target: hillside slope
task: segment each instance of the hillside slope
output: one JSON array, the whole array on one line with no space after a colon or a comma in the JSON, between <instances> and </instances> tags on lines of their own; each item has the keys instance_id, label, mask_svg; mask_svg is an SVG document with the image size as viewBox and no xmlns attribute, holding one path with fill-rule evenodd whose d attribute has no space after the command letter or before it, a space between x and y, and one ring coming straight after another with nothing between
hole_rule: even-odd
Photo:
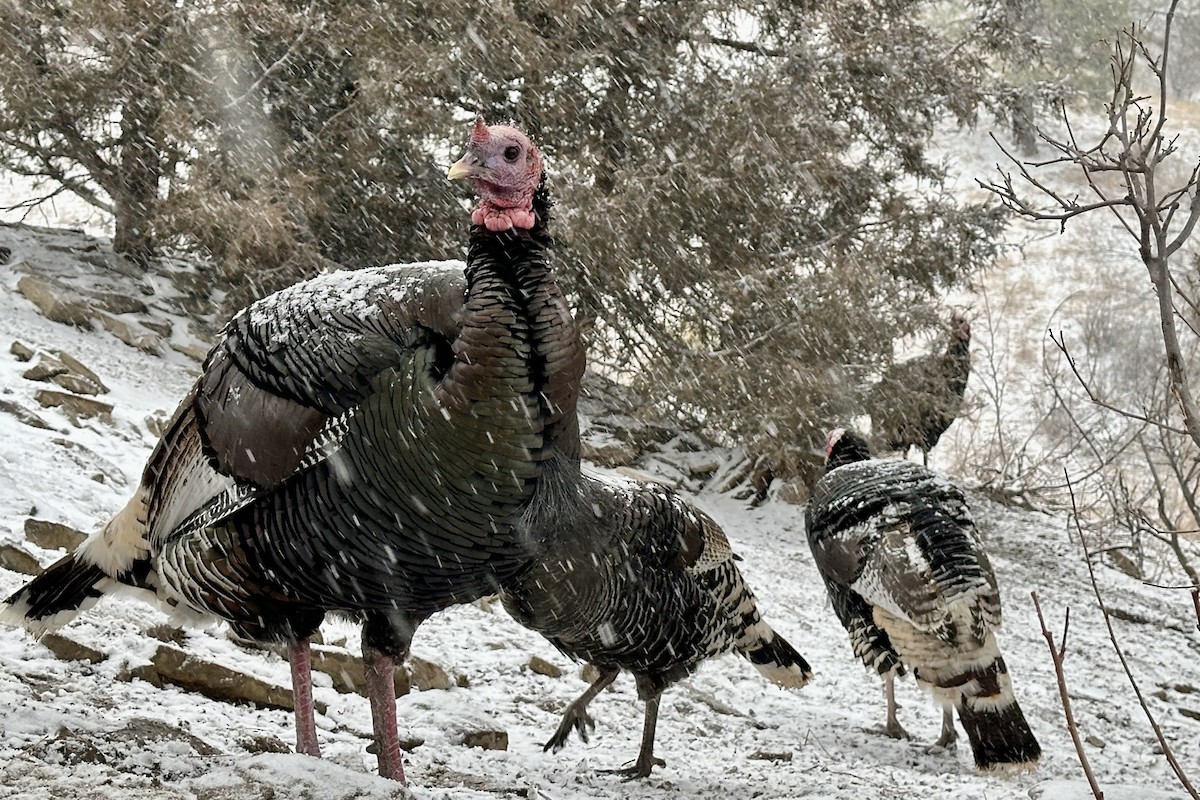
<instances>
[{"instance_id":1,"label":"hillside slope","mask_svg":"<svg viewBox=\"0 0 1200 800\"><path fill-rule=\"evenodd\" d=\"M720 658L668 692L663 701L657 751L668 764L647 781L629 784L601 772L635 756L643 711L627 676L595 701L596 735L555 755L541 751L563 707L583 689L578 668L494 607L475 605L451 609L423 626L413 650L467 685L411 692L398 701L401 733L424 741L406 757L413 795L424 798L821 798L912 797L953 798L1083 797L1079 768L1062 719L1054 677L1028 594L1037 589L1058 636L1064 607L1072 607L1066 676L1091 759L1110 799L1180 797L1106 640L1079 551L1062 517L1015 510L974 499L1002 587L1006 621L1001 641L1020 700L1046 752L1035 772L1009 776L977 773L967 752L925 752L938 730L941 712L908 680L900 685L901 718L917 741L895 742L877 733L885 712L879 682L859 665L826 601L804 539L803 508L771 500L753 509L729 495L702 492L693 499L725 526L768 620L809 658L818 676L808 688L792 694L769 685L736 656ZM94 661L63 660L19 630L0 629L0 798L76 800L131 798L389 798L406 796L397 786L374 776L367 702L334 689L329 675L317 675L323 762L282 752L293 736L290 712L224 702L170 685L160 689L141 678L163 645L280 686L288 686L288 665L275 654L241 647L219 626L175 635L160 612L135 598L109 598L64 630ZM152 417L171 410L196 374L192 339L169 283L105 271L106 245L78 235L0 226L0 246L8 249L0 276L0 548L18 548L44 566L61 554L26 539L29 518L91 530L125 501L154 442ZM1151 589L1106 568L1101 576L1135 672L1182 764L1200 781L1200 642L1187 594ZM114 314L129 324L161 332L161 356L127 345L107 331L52 323L15 289L32 264L67 274L93 272L109 291L144 298L145 309ZM36 352L62 351L84 363L110 390L94 399L113 405L110 414L92 417L38 402L38 393L63 389L25 376L31 365L9 347L15 341ZM335 622L324 627L325 642L356 652L356 630ZM473 731L507 736L507 750L465 746ZM0 596L13 591L27 576L0 567Z\"/></svg>"}]
</instances>

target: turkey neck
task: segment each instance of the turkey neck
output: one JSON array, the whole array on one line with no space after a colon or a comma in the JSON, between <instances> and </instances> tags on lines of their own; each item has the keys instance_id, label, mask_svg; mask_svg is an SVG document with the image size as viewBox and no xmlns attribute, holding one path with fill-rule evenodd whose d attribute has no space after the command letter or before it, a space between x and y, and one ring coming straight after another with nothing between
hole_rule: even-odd
<instances>
[{"instance_id":1,"label":"turkey neck","mask_svg":"<svg viewBox=\"0 0 1200 800\"><path fill-rule=\"evenodd\" d=\"M954 393L961 395L965 392L970 370L970 338L956 338L948 345L945 356L947 371L948 386Z\"/></svg>"},{"instance_id":2,"label":"turkey neck","mask_svg":"<svg viewBox=\"0 0 1200 800\"><path fill-rule=\"evenodd\" d=\"M579 439L576 405L585 364L579 330L549 260L553 240L547 231L551 202L543 182L534 197L535 226L529 230L513 229L497 233L480 226L471 227L466 272L468 305L466 311L470 313L476 297L502 297L527 335L529 354L527 370L541 423L542 448L536 459L542 464L536 490L522 517L523 528L534 541L545 542L561 521L561 515L578 507Z\"/></svg>"}]
</instances>

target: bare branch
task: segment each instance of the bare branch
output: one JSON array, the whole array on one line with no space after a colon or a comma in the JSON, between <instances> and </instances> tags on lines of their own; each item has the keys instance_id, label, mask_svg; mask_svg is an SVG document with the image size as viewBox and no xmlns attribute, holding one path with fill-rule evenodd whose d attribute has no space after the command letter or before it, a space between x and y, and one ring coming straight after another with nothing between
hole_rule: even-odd
<instances>
[{"instance_id":1,"label":"bare branch","mask_svg":"<svg viewBox=\"0 0 1200 800\"><path fill-rule=\"evenodd\" d=\"M1056 647L1053 635L1048 629L1041 609L1037 592L1032 590L1031 596L1043 636L1046 640L1056 675L1060 698L1067 724L1068 731L1074 744L1078 759L1096 800L1104 800L1104 794L1097 781L1083 747L1083 743L1074 717L1063 666L1065 655L1067 623L1069 619L1069 609L1064 624L1063 644L1061 648Z\"/></svg>"},{"instance_id":2,"label":"bare branch","mask_svg":"<svg viewBox=\"0 0 1200 800\"><path fill-rule=\"evenodd\" d=\"M1057 335L1052 331L1048 331L1049 337L1064 355L1070 368L1093 404L1121 415L1127 418L1137 420L1167 431L1187 435L1189 432L1148 416L1127 410L1111 404L1096 394L1090 383L1082 374L1074 358L1065 343L1065 339L1061 331Z\"/></svg>"},{"instance_id":3,"label":"bare branch","mask_svg":"<svg viewBox=\"0 0 1200 800\"><path fill-rule=\"evenodd\" d=\"M1080 520L1074 489L1069 475L1064 468L1070 496L1073 522L1083 551L1092 589L1105 623L1110 641L1118 656L1120 662L1162 751L1164 756L1180 784L1191 796L1194 800L1200 800L1200 796L1175 758L1174 754L1144 696L1133 674L1113 628L1110 615L1099 589L1094 569Z\"/></svg>"}]
</instances>

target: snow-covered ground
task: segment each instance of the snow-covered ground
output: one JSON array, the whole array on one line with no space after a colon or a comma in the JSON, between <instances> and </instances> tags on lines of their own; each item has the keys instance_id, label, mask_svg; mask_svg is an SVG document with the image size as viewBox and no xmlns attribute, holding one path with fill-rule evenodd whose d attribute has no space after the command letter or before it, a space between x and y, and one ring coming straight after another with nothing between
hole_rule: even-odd
<instances>
[{"instance_id":1,"label":"snow-covered ground","mask_svg":"<svg viewBox=\"0 0 1200 800\"><path fill-rule=\"evenodd\" d=\"M1046 753L1037 770L1011 775L978 773L964 744L958 752L926 751L939 730L940 710L908 680L898 685L902 721L916 740L902 743L880 735L884 706L879 680L861 668L827 602L804 540L803 508L771 500L755 508L728 495L702 493L692 499L724 525L769 621L807 656L817 672L813 684L795 693L776 689L734 655L716 659L666 693L660 719L656 753L668 762L647 781L628 783L603 772L635 757L643 712L628 676L591 705L598 725L589 745L574 741L558 755L541 751L564 706L585 688L577 667L496 608L474 605L452 609L422 626L413 651L466 678L466 687L412 692L399 700L401 734L425 740L405 758L413 795L420 798L832 798L904 798L1076 800L1090 796L1063 721L1053 669L1029 596L1036 589L1057 638L1066 608L1072 609L1065 673L1087 753L1109 800L1181 797L1105 634L1082 558L1065 517L1006 508L977 497L973 500L1004 594L1005 624L1001 642L1020 701ZM195 798L199 800L405 797L397 785L374 776L367 701L335 691L326 676L317 675L322 761L275 751L293 740L291 714L210 700L200 695L128 678L160 644L146 632L166 620L159 611L133 598L107 598L65 631L109 656L98 663L62 661L22 631L0 628L0 798L79 800L94 798ZM59 248L0 227L0 244L14 251L0 273L0 399L36 411L53 429L33 429L0 410L0 545L20 545L46 566L60 554L25 542L24 521L33 516L90 531L123 505L154 442L146 418L172 409L194 379L196 364L177 352L154 357L101 333L48 322L15 289L21 260L52 262L81 257L84 239L74 235L58 239ZM1111 219L1096 216L1027 243L982 280L973 302L976 337L973 415L952 427L934 462L953 471L971 467L996 412L981 400L981 347L1009 386L1002 424L1017 432L1036 423L1027 400L1036 396L1045 330L1070 302L1141 268ZM1133 670L1177 758L1195 782L1200 782L1200 637L1187 593L1155 589L1101 566L1101 583ZM8 351L12 341L40 350L63 349L91 368L108 386L113 421L73 424L61 411L39 408L33 394L47 385L21 377L28 366ZM282 686L288 686L288 664L273 654L244 650L217 628L188 632L185 650ZM965 193L995 163L997 152L980 131L959 134L947 147L963 176ZM460 743L462 729L495 725L508 733L508 750L473 749ZM64 201L46 221L103 231L104 221ZM331 622L323 633L354 650L357 633L351 626ZM20 586L27 577L0 567L0 598ZM567 670L556 679L529 669L534 654ZM0 196L26 194L29 185L0 178ZM983 337L984 290L998 320Z\"/></svg>"},{"instance_id":2,"label":"snow-covered ground","mask_svg":"<svg viewBox=\"0 0 1200 800\"><path fill-rule=\"evenodd\" d=\"M976 508L1005 596L1005 628L1001 642L1023 707L1046 752L1037 770L1014 775L981 774L972 767L969 751L926 752L938 729L941 712L909 680L900 685L901 718L916 740L899 743L878 733L885 710L879 684L852 656L847 638L830 610L804 540L802 508L771 500L755 509L730 496L703 493L693 499L725 526L768 619L808 657L818 678L797 693L776 689L734 655L715 660L666 693L660 718L657 752L668 763L648 780L629 784L601 771L633 759L640 734L642 708L627 677L592 704L598 727L589 745L574 741L559 755L541 751L564 706L584 688L578 668L498 609L472 605L453 609L423 625L413 651L466 678L466 687L412 692L398 701L402 733L425 740L405 759L413 795L424 798L835 798L893 797L1077 799L1088 795L1063 719L1050 660L1028 594L1036 589L1058 635L1064 609L1072 609L1066 676L1089 757L1110 800L1181 796L1119 668L1092 600L1083 561L1064 518L1001 507L977 497ZM290 713L219 702L171 687L159 689L129 676L158 646L146 632L166 618L135 598L108 598L66 629L72 637L109 655L100 663L63 662L22 631L0 628L0 799L181 798L236 800L255 798L390 798L404 795L396 785L373 775L368 704L356 695L338 694L320 674L315 697L327 707L318 720L325 761L275 751L293 738ZM0 273L0 398L37 411L53 429L34 429L0 412L0 544L21 545L47 565L59 555L24 541L24 522L30 515L90 530L123 504L154 441L145 418L172 408L194 378L195 364L177 353L158 358L124 345L106 332L80 330L47 321L16 291L15 261L75 258L84 248L51 249L0 227L13 254ZM1200 780L1200 642L1187 595L1148 588L1116 571L1101 569L1107 601L1125 618L1114 622L1149 701L1180 762ZM85 422L78 428L56 409L41 409L32 397L44 385L21 377L27 367L7 350L14 340L40 350L61 348L90 366L111 389L112 423ZM219 628L189 632L184 649L285 687L288 665L275 655L241 649ZM460 744L462 729L495 725L508 733L508 750L485 750ZM567 670L561 678L547 677L528 668L534 654ZM333 622L324 633L354 649L355 629ZM26 577L0 568L0 597L17 588Z\"/></svg>"}]
</instances>

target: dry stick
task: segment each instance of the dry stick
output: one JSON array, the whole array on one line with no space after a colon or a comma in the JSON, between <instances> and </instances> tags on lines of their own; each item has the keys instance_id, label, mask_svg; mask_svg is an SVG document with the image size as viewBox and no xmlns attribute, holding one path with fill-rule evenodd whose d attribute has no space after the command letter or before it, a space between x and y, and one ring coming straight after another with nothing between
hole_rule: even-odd
<instances>
[{"instance_id":1,"label":"dry stick","mask_svg":"<svg viewBox=\"0 0 1200 800\"><path fill-rule=\"evenodd\" d=\"M1069 474L1064 468L1071 500L1072 516L1084 553L1091 585L1106 626L1109 638L1118 656L1120 662L1162 751L1164 756L1180 784L1196 800L1200 800L1200 796L1179 764L1145 699L1133 674L1113 629L1109 612L1102 599L1094 569L1081 525L1074 491Z\"/></svg>"},{"instance_id":2,"label":"dry stick","mask_svg":"<svg viewBox=\"0 0 1200 800\"><path fill-rule=\"evenodd\" d=\"M1197 619L1197 629L1200 630L1200 588L1196 588L1192 590L1192 599L1195 607Z\"/></svg>"},{"instance_id":3,"label":"dry stick","mask_svg":"<svg viewBox=\"0 0 1200 800\"><path fill-rule=\"evenodd\" d=\"M1059 693L1067 724L1068 731L1073 741L1080 764L1096 800L1104 800L1104 794L1098 784L1084 750L1083 745L1073 713L1071 703L1066 684L1063 663L1065 659L1066 641L1069 624L1069 607L1065 615L1061 649L1056 647L1053 635L1047 627L1041 610L1037 592L1032 590L1031 596L1043 635L1047 642L1056 675Z\"/></svg>"}]
</instances>

